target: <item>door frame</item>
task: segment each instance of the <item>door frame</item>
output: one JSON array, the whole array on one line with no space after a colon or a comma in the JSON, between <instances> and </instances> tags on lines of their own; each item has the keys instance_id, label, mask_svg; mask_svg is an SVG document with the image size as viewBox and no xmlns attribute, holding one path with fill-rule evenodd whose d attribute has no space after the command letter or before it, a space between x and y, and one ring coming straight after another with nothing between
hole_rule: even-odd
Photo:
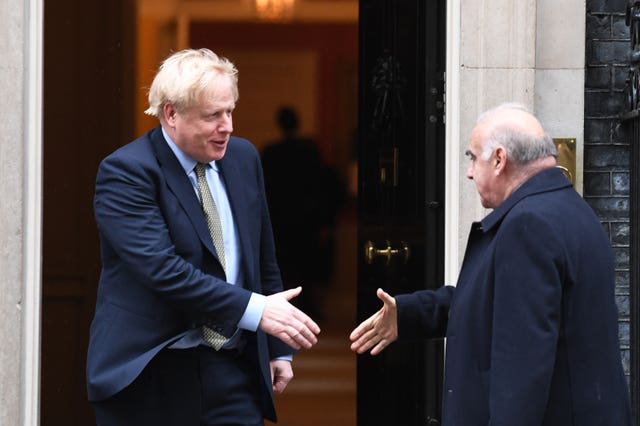
<instances>
[{"instance_id":1,"label":"door frame","mask_svg":"<svg viewBox=\"0 0 640 426\"><path fill-rule=\"evenodd\" d=\"M442 72L445 71L444 88L445 111L440 110L439 115L445 114L447 116L443 123L439 120L437 134L432 135L429 130L424 136L419 130L416 134L410 133L409 140L425 138L425 142L433 137L437 137L439 150L437 161L433 157L428 161L422 160L416 164L426 168L428 163L437 166L431 170L437 170L435 181L427 176L427 187L418 190L426 190L427 200L434 198L439 200L435 203L438 208L447 211L455 211L455 217L451 218L447 215L442 215L437 221L438 237L430 240L441 240L436 246L438 254L437 259L431 259L436 267L427 268L434 274L428 281L430 286L438 286L444 283L454 282L458 272L459 228L458 213L460 209L460 191L459 184L460 166L459 162L461 148L459 134L459 119L457 111L459 103L459 79L460 71L459 64L460 40L459 36L460 20L459 0L445 0L438 5L438 14L436 24L446 26L437 31L437 41L432 38L431 32L427 31L421 36L426 38L418 41L417 45L405 50L400 49L398 56L404 59L398 59L399 63L405 61L411 63L407 68L412 69L412 56L419 65L430 60L422 57L422 48L427 52L437 46L437 64L432 71L427 66L426 74L421 76L421 71L416 71L418 75L407 76L405 80L426 84L426 90L430 84L438 86L438 90L434 92L435 87L425 91L428 98L424 100L429 106L431 101L438 105L442 93ZM374 104L377 105L375 91L378 86L368 84L371 70L368 69L360 72L360 90L365 92L358 95L363 111L359 111L359 125L361 132L359 136L360 151L359 162L362 170L358 187L364 189L362 195L364 200L359 200L359 218L362 222L358 223L358 247L364 247L366 240L373 241L376 245L386 237L392 238L384 233L397 231L406 232L404 240L410 235L420 235L420 231L412 228L411 224L402 222L406 227L402 230L396 229L392 231L386 228L386 223L393 229L396 222L392 217L387 218L386 215L395 216L392 212L380 208L380 204L384 204L384 196L377 191L376 171L379 166L383 177L382 170L386 169L390 154L384 153L376 161L375 154L370 153L378 151L385 152L389 147L380 142L375 134L370 134L369 124L376 111L372 110ZM399 367L397 373L401 375L405 372L401 366L407 362L413 364L435 366L443 361L442 342L439 342L439 347L416 346L414 351L397 353L389 354L389 358L377 362L366 358L358 358L358 376L364 378L364 380L359 379L358 387L365 386L358 389L358 413L369 412L367 405L374 401L385 400L383 388L390 388L385 384L379 390L376 384L370 391L368 377L375 375L390 367ZM377 49L389 48L393 64L393 57L396 53L393 46L397 43L394 24L400 13L391 5L383 1L360 5L361 15L359 25L361 34L367 34L373 28L380 27L380 35L370 40L360 47L360 67L372 68L374 74L379 69L372 65L380 63L381 58L373 58L380 54ZM409 408L410 414L401 420L411 423L422 416L426 419L434 416L438 417L439 413L431 411L436 403L439 408L438 401L431 401L430 395L435 395L441 388L441 383L423 382L424 388L416 389L416 403L420 405L424 404L424 413L415 407L404 407L402 403L394 404L392 408L383 413L376 419L363 417L365 423L376 420L384 423L387 416L395 410L399 412L405 408ZM371 297L367 296L367 292L376 286L385 285L376 281L372 276L381 276L385 274L370 271L368 266L358 272L358 321L361 321L368 311L373 309ZM414 88L410 83L406 83L409 88L405 92L414 94L406 96L412 100L407 100L408 104L419 101L421 88ZM416 117L417 123L421 121L423 112L414 111L410 105L405 108L396 108L406 111L406 115L412 117L417 112ZM412 258L420 259L423 254L421 243L413 241L417 244L411 251ZM396 287L388 283L392 288L390 292L405 292L415 290L412 286L406 285L402 288ZM399 32L406 37L415 37L414 26ZM386 118L389 122L389 126L395 126L391 122L396 123L394 112L390 112ZM438 191L435 197L428 189L437 182ZM397 136L394 130L388 130L391 134L401 139L405 138L404 133L398 133L404 136ZM434 71L439 83L431 82L431 75ZM389 274L399 273L401 276L405 271L394 269ZM421 174L417 172L408 176L418 176L415 180L420 181ZM425 224L427 229L435 223L428 220L429 214L425 217L431 225ZM409 118L407 126L413 128L413 121ZM391 186L390 182L385 185L384 178L380 178L386 188ZM364 259L359 259L359 267L364 265ZM396 151L394 147L393 164L397 164L395 159ZM373 264L372 260L368 257L366 264ZM390 170L395 170L396 165L389 165ZM416 277L403 282L415 282ZM395 69L395 64L384 69ZM394 16L393 18L385 17L384 13ZM431 58L432 53L426 53L427 58ZM404 78L400 77L401 84L405 83ZM444 244L448 239L450 240L445 249ZM428 376L434 377L433 372L429 372ZM398 205L404 206L403 202L398 201ZM403 239L397 234L394 238ZM417 204L423 203L427 201L421 200ZM386 267L391 268L388 261ZM410 218L407 222L414 223ZM392 72L390 78L395 78ZM395 99L395 94L389 96ZM430 106L425 107L430 112ZM407 270L412 270L410 264ZM412 55L412 48L416 51ZM389 379L391 384L394 379ZM395 84L389 84L395 88ZM404 150L400 146L399 151ZM409 246L414 244L410 241ZM455 118L450 120L449 116ZM378 133L384 131L379 129ZM407 5L407 10L411 7ZM434 19L433 14L430 19ZM445 40L441 40L444 35ZM444 41L444 46L440 43ZM417 154L419 159L421 154ZM391 248L391 243L387 243ZM422 382L418 378L417 382ZM384 235L380 234L382 230ZM440 144L444 143L444 147ZM389 199L393 198L389 195Z\"/></svg>"},{"instance_id":2,"label":"door frame","mask_svg":"<svg viewBox=\"0 0 640 426\"><path fill-rule=\"evenodd\" d=\"M25 69L24 126L25 135L24 164L24 184L23 197L24 207L23 296L21 307L23 313L21 331L23 343L21 353L21 411L20 415L24 426L38 425L40 417L40 364L42 261L42 204L43 192L42 185L43 169L42 165L43 89L44 25L43 20L44 0L26 0L24 4L26 32Z\"/></svg>"},{"instance_id":3,"label":"door frame","mask_svg":"<svg viewBox=\"0 0 640 426\"><path fill-rule=\"evenodd\" d=\"M446 95L445 114L446 118L445 127L445 204L444 208L446 212L444 224L444 277L445 283L452 285L456 283L462 255L459 242L460 236L460 160L461 142L460 121L460 53L461 39L460 0L446 0L446 39L445 54L446 68L445 91Z\"/></svg>"},{"instance_id":4,"label":"door frame","mask_svg":"<svg viewBox=\"0 0 640 426\"><path fill-rule=\"evenodd\" d=\"M21 412L22 424L26 426L38 426L40 415L40 365L42 262L42 144L43 52L43 0L24 0L26 34L29 34L25 51L25 115L24 190L24 217L23 280L24 296L22 306L22 326L21 331L23 344L21 354ZM445 220L445 282L454 283L457 276L460 256L459 243L459 211L460 199L459 183L460 119L458 114L460 102L460 69L459 65L460 49L460 0L447 0L446 86L447 100L446 104L445 149L445 208L448 213Z\"/></svg>"}]
</instances>

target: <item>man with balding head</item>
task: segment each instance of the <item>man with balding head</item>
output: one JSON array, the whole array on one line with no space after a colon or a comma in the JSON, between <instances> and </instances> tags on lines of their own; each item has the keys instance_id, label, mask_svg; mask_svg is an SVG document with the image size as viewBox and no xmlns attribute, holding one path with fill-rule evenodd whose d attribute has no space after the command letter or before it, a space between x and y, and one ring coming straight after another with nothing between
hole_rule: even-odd
<instances>
[{"instance_id":1,"label":"man with balding head","mask_svg":"<svg viewBox=\"0 0 640 426\"><path fill-rule=\"evenodd\" d=\"M467 155L471 159L466 176L474 181L484 207L494 210L481 221L473 224L457 285L392 297L380 288L377 293L383 304L382 308L358 326L351 334L352 351L376 355L394 341L447 337L442 424L450 426L526 426L531 425L560 426L631 425L630 402L622 365L618 339L618 314L614 296L614 261L609 241L598 218L556 166L557 153L554 144L535 117L519 104L504 104L481 115L471 134Z\"/></svg>"}]
</instances>

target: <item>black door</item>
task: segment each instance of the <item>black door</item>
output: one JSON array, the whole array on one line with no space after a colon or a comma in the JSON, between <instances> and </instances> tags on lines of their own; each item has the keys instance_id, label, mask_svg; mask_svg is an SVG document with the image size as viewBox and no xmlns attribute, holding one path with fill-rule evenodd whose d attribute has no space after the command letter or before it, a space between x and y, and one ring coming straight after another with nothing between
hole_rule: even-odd
<instances>
[{"instance_id":1,"label":"black door","mask_svg":"<svg viewBox=\"0 0 640 426\"><path fill-rule=\"evenodd\" d=\"M445 0L360 0L359 135L358 323L380 308L381 303L375 296L376 288L381 287L393 295L422 289L439 287L443 283L444 175L444 126ZM439 425L443 360L443 345L441 341L425 341L416 343L395 343L377 356L363 355L358 357L358 425L365 426Z\"/></svg>"}]
</instances>

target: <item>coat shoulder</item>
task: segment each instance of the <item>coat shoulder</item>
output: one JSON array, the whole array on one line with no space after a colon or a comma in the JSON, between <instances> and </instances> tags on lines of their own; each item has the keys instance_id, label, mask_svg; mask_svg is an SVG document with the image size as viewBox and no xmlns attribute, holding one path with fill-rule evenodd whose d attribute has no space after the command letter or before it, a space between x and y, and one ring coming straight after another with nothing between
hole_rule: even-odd
<instances>
[{"instance_id":1,"label":"coat shoulder","mask_svg":"<svg viewBox=\"0 0 640 426\"><path fill-rule=\"evenodd\" d=\"M259 157L259 153L257 149L254 144L247 139L239 137L232 136L229 141L227 149L232 153L243 153L248 154L255 157Z\"/></svg>"}]
</instances>

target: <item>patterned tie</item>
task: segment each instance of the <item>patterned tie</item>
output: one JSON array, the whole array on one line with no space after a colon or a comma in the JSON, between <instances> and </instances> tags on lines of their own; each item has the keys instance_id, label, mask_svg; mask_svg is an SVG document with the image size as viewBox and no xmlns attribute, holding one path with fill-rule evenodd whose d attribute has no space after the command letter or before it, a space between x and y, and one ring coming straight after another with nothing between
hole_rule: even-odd
<instances>
[{"instance_id":1,"label":"patterned tie","mask_svg":"<svg viewBox=\"0 0 640 426\"><path fill-rule=\"evenodd\" d=\"M210 191L206 178L206 164L198 163L195 168L197 178L198 190L200 197L202 207L206 217L207 225L220 261L220 262L226 271L226 266L224 248L224 242L222 232L222 228L220 219L215 202Z\"/></svg>"},{"instance_id":2,"label":"patterned tie","mask_svg":"<svg viewBox=\"0 0 640 426\"><path fill-rule=\"evenodd\" d=\"M198 190L202 207L205 215L210 234L220 262L226 271L226 266L224 248L224 243L221 223L215 202L210 191L206 178L206 164L198 163L195 168ZM206 342L216 350L218 350L225 344L228 339L213 329L211 323L200 328L202 337Z\"/></svg>"}]
</instances>

